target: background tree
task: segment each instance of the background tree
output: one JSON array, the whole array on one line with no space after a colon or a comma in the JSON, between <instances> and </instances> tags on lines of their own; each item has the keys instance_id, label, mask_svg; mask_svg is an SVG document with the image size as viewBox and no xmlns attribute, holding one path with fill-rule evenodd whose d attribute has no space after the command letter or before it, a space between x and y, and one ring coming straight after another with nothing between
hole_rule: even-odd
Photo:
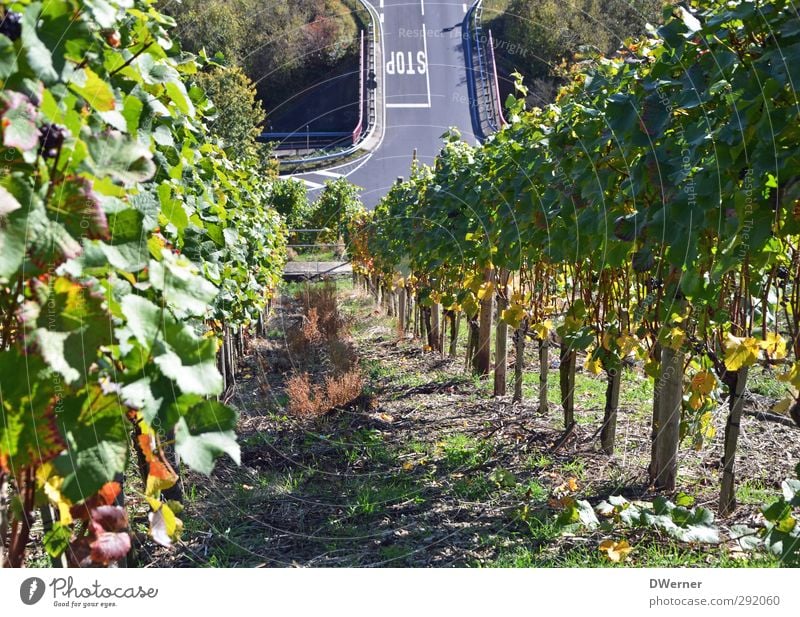
<instances>
[{"instance_id":1,"label":"background tree","mask_svg":"<svg viewBox=\"0 0 800 617\"><path fill-rule=\"evenodd\" d=\"M242 69L237 67L212 66L209 70L196 74L196 84L203 89L214 105L216 112L208 127L213 134L221 138L226 152L235 159L251 154L261 146L254 141L262 131L262 123L267 118L252 82Z\"/></svg>"},{"instance_id":2,"label":"background tree","mask_svg":"<svg viewBox=\"0 0 800 617\"><path fill-rule=\"evenodd\" d=\"M661 23L663 6L670 0L489 0L484 4L486 25L492 29L496 44L496 58L502 69L508 72L518 70L532 86L531 93L533 105L551 101L569 65L576 60L581 47L590 47L602 54L609 54L618 49L626 38L644 34L646 23Z\"/></svg>"}]
</instances>

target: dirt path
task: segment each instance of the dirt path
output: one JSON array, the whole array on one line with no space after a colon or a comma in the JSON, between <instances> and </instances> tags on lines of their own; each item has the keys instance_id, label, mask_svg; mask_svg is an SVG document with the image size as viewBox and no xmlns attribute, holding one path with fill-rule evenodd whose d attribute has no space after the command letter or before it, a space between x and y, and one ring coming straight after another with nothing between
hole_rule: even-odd
<instances>
[{"instance_id":1,"label":"dirt path","mask_svg":"<svg viewBox=\"0 0 800 617\"><path fill-rule=\"evenodd\" d=\"M239 408L243 465L222 464L211 479L188 476L185 540L177 553L155 556L154 565L279 566L450 566L519 565L528 566L599 565L596 537L563 537L553 524L558 508L557 499L566 493L595 503L613 493L633 499L653 499L646 486L646 463L650 448L647 381L629 374L618 427L620 449L613 459L599 453L594 435L602 409L596 397L583 393L577 400L580 422L574 439L554 453L551 448L561 434L558 406L543 416L532 407L490 397L490 384L465 375L461 359L451 360L421 351L416 341L398 341L392 323L373 309L369 299L347 292L345 304L361 366L367 380L366 394L358 405L312 421L286 416L285 376L303 360L286 355L287 334L298 322L297 305L284 299L271 320L268 339L256 342L231 402ZM744 418L739 473L741 507L730 522L753 520L759 503L775 492L800 456L797 429L748 417ZM735 556L725 548L704 549L676 545L661 537L630 535L637 548L628 562L634 565L733 565ZM679 486L713 509L718 485L719 440L700 452L682 448ZM785 460L776 460L776 443L785 451ZM535 400L535 389L528 389L529 400ZM538 378L532 366L531 384Z\"/></svg>"}]
</instances>

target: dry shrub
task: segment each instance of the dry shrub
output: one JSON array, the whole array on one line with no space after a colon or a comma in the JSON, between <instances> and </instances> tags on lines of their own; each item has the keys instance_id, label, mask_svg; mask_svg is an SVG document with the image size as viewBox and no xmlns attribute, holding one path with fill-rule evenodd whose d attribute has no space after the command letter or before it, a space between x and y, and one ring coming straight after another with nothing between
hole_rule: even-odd
<instances>
[{"instance_id":1,"label":"dry shrub","mask_svg":"<svg viewBox=\"0 0 800 617\"><path fill-rule=\"evenodd\" d=\"M317 318L317 328L324 338L330 340L343 334L344 321L338 310L337 290L335 284L331 282L327 282L322 285L313 286L298 294L297 299L304 303L304 312L308 318L312 310L316 310Z\"/></svg>"},{"instance_id":2,"label":"dry shrub","mask_svg":"<svg viewBox=\"0 0 800 617\"><path fill-rule=\"evenodd\" d=\"M298 416L313 416L320 415L320 410L323 406L324 400L324 392L321 386L311 384L308 373L302 373L293 376L288 379L286 386L286 392L288 399L288 411L292 414Z\"/></svg>"},{"instance_id":3,"label":"dry shrub","mask_svg":"<svg viewBox=\"0 0 800 617\"><path fill-rule=\"evenodd\" d=\"M288 410L291 414L302 417L315 417L323 415L335 408L350 404L361 395L363 384L363 378L357 368L337 377L327 376L324 385L312 384L308 373L302 373L291 377L287 382L286 391L288 398Z\"/></svg>"},{"instance_id":4,"label":"dry shrub","mask_svg":"<svg viewBox=\"0 0 800 617\"><path fill-rule=\"evenodd\" d=\"M286 250L286 257L287 261L293 261L297 260L298 256L298 254L296 250L295 250L291 247L287 247Z\"/></svg>"},{"instance_id":5,"label":"dry shrub","mask_svg":"<svg viewBox=\"0 0 800 617\"><path fill-rule=\"evenodd\" d=\"M315 342L321 337L321 333L319 329L319 317L317 307L310 307L307 312L307 313L303 319L302 330L302 334L305 339L310 342Z\"/></svg>"},{"instance_id":6,"label":"dry shrub","mask_svg":"<svg viewBox=\"0 0 800 617\"><path fill-rule=\"evenodd\" d=\"M363 386L363 379L358 369L354 369L336 377L330 376L326 378L325 388L326 390L328 408L340 407L344 406L352 402L361 395Z\"/></svg>"},{"instance_id":7,"label":"dry shrub","mask_svg":"<svg viewBox=\"0 0 800 617\"><path fill-rule=\"evenodd\" d=\"M305 358L311 361L313 356L312 349L315 344L321 341L322 336L319 330L319 320L316 308L310 308L305 315L303 315L300 327L295 327L290 330L287 335L287 343L290 354L296 359Z\"/></svg>"}]
</instances>

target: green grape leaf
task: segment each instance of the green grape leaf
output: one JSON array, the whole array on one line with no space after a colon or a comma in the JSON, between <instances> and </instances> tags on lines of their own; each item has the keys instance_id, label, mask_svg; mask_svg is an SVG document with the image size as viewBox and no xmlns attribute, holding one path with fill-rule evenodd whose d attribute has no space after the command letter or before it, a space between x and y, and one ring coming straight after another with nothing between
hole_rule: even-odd
<instances>
[{"instance_id":1,"label":"green grape leaf","mask_svg":"<svg viewBox=\"0 0 800 617\"><path fill-rule=\"evenodd\" d=\"M147 147L116 131L108 131L101 135L93 135L86 140L88 148L89 158L86 163L92 173L98 176L108 175L116 180L125 184L131 184L148 181L155 173L155 167L152 161L152 154Z\"/></svg>"},{"instance_id":2,"label":"green grape leaf","mask_svg":"<svg viewBox=\"0 0 800 617\"><path fill-rule=\"evenodd\" d=\"M213 469L213 463L217 456L224 453L231 457L236 463L240 464L240 448L236 442L233 430L236 422L236 416L233 410L215 401L198 401L186 410L175 426L176 450L183 461L193 469L204 474L210 474Z\"/></svg>"},{"instance_id":3,"label":"green grape leaf","mask_svg":"<svg viewBox=\"0 0 800 617\"><path fill-rule=\"evenodd\" d=\"M0 95L0 102L4 108L1 113L2 121L3 145L12 148L16 148L23 152L31 150L37 146L39 138L36 123L36 110L28 98L23 94L12 91L2 91Z\"/></svg>"},{"instance_id":4,"label":"green grape leaf","mask_svg":"<svg viewBox=\"0 0 800 617\"><path fill-rule=\"evenodd\" d=\"M71 90L80 96L94 109L99 112L107 112L115 109L115 99L114 94L109 84L103 80L93 71L90 68L86 67L76 71L72 74L69 86Z\"/></svg>"},{"instance_id":5,"label":"green grape leaf","mask_svg":"<svg viewBox=\"0 0 800 617\"><path fill-rule=\"evenodd\" d=\"M39 38L37 34L37 24L42 8L42 2L34 2L27 6L23 15L21 37L25 54L25 61L34 75L48 85L57 81L59 76L53 64L54 54ZM60 58L60 55L55 57Z\"/></svg>"},{"instance_id":6,"label":"green grape leaf","mask_svg":"<svg viewBox=\"0 0 800 617\"><path fill-rule=\"evenodd\" d=\"M85 389L63 399L58 417L58 425L67 444L67 451L54 460L55 467L64 478L61 491L65 497L76 504L95 494L102 486L124 472L128 451L128 434L131 426L126 417L127 408L122 405L116 391L104 392L99 384L91 384Z\"/></svg>"},{"instance_id":7,"label":"green grape leaf","mask_svg":"<svg viewBox=\"0 0 800 617\"><path fill-rule=\"evenodd\" d=\"M14 379L3 379L0 385L0 469L9 472L30 466L37 466L56 457L65 445L56 425L56 414L58 407L56 400L56 387L64 389L58 380L48 375L45 362L36 354L23 354L13 348L0 353L0 375L7 376L14 375Z\"/></svg>"},{"instance_id":8,"label":"green grape leaf","mask_svg":"<svg viewBox=\"0 0 800 617\"><path fill-rule=\"evenodd\" d=\"M16 73L18 69L17 58L18 53L15 48L14 44L8 37L2 36L0 39L0 79L4 80Z\"/></svg>"},{"instance_id":9,"label":"green grape leaf","mask_svg":"<svg viewBox=\"0 0 800 617\"><path fill-rule=\"evenodd\" d=\"M149 268L151 282L156 290L161 291L164 298L179 316L204 316L208 311L211 303L217 295L217 288L198 273L196 267L187 258L179 258L169 251L164 250L162 254L162 261L151 260Z\"/></svg>"}]
</instances>

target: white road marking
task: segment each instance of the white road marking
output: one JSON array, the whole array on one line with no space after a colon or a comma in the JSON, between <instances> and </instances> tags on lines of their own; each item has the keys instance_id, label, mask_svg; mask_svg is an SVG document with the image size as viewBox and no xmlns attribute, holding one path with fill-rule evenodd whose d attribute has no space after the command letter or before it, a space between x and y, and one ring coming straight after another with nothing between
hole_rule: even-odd
<instances>
[{"instance_id":1,"label":"white road marking","mask_svg":"<svg viewBox=\"0 0 800 617\"><path fill-rule=\"evenodd\" d=\"M386 103L386 108L430 108L432 104L428 103Z\"/></svg>"},{"instance_id":2,"label":"white road marking","mask_svg":"<svg viewBox=\"0 0 800 617\"><path fill-rule=\"evenodd\" d=\"M338 178L342 177L342 174L340 174L333 172L325 170L314 171L315 174L324 176L332 178Z\"/></svg>"},{"instance_id":3,"label":"white road marking","mask_svg":"<svg viewBox=\"0 0 800 617\"><path fill-rule=\"evenodd\" d=\"M384 7L384 0L380 0L380 1L379 5L382 10Z\"/></svg>"},{"instance_id":4,"label":"white road marking","mask_svg":"<svg viewBox=\"0 0 800 617\"><path fill-rule=\"evenodd\" d=\"M423 17L425 14L424 0L420 0L421 4L421 13Z\"/></svg>"},{"instance_id":5,"label":"white road marking","mask_svg":"<svg viewBox=\"0 0 800 617\"><path fill-rule=\"evenodd\" d=\"M305 178L301 178L301 179L305 184L308 188L315 189L320 189L324 187L324 185L322 184L311 181Z\"/></svg>"},{"instance_id":6,"label":"white road marking","mask_svg":"<svg viewBox=\"0 0 800 617\"><path fill-rule=\"evenodd\" d=\"M467 7L466 3L462 3L462 8L464 13L468 12L467 11Z\"/></svg>"},{"instance_id":7,"label":"white road marking","mask_svg":"<svg viewBox=\"0 0 800 617\"><path fill-rule=\"evenodd\" d=\"M430 59L428 55L427 46L427 40L426 27L424 23L422 24L423 34L423 40L424 52L426 64L426 79L427 93L428 107L432 106L431 105L430 74Z\"/></svg>"},{"instance_id":8,"label":"white road marking","mask_svg":"<svg viewBox=\"0 0 800 617\"><path fill-rule=\"evenodd\" d=\"M379 17L381 24L385 23L384 22L384 14L380 12Z\"/></svg>"}]
</instances>

